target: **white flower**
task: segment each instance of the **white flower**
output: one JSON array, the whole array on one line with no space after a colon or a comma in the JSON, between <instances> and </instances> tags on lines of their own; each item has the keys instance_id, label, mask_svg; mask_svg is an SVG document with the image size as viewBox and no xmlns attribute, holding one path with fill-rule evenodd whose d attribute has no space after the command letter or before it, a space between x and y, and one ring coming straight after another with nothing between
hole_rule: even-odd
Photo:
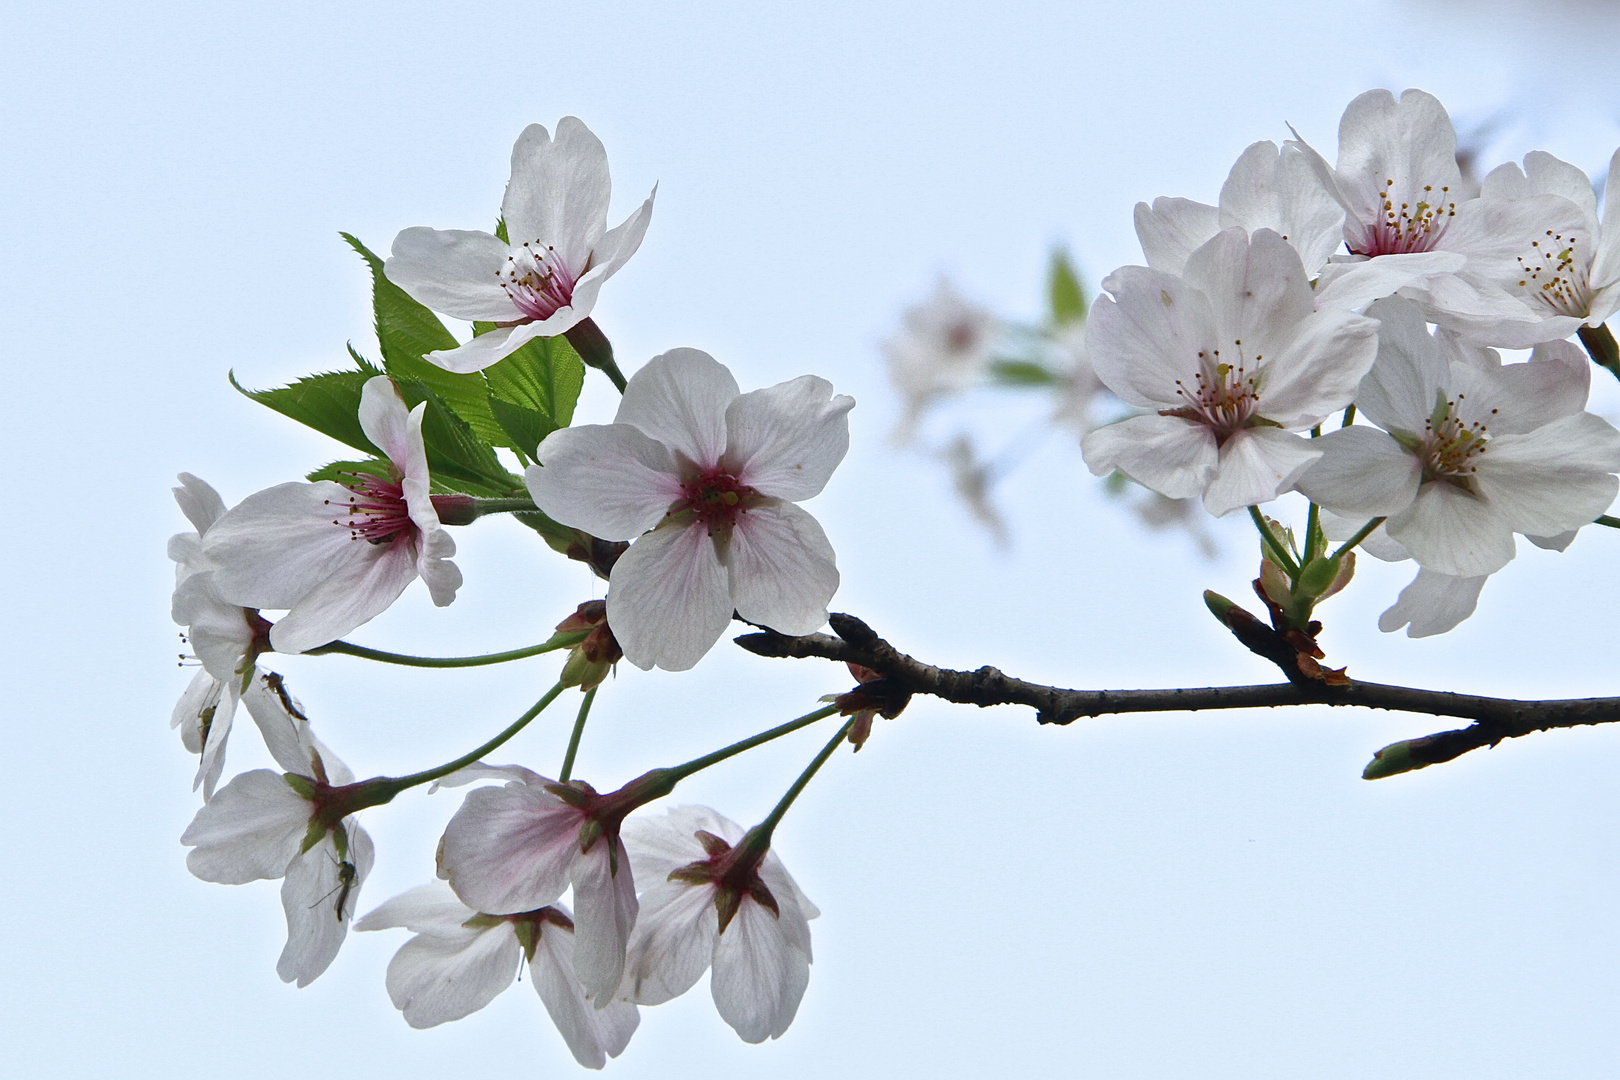
<instances>
[{"instance_id":1,"label":"white flower","mask_svg":"<svg viewBox=\"0 0 1620 1080\"><path fill-rule=\"evenodd\" d=\"M204 539L203 554L214 564L213 589L224 600L250 608L289 609L270 631L270 641L277 652L298 653L335 640L385 610L419 574L437 606L450 604L463 578L451 558L456 544L443 530L430 493L430 480L421 429L425 402L409 412L389 378L379 375L364 384L358 415L363 432L390 459L395 478L359 475L351 487L329 481L283 484L252 495L215 522Z\"/></svg>"},{"instance_id":2,"label":"white flower","mask_svg":"<svg viewBox=\"0 0 1620 1080\"><path fill-rule=\"evenodd\" d=\"M485 915L466 906L441 882L418 887L388 901L355 924L362 932L403 926L417 934L400 949L388 965L386 984L391 1000L413 1028L426 1028L462 1018L484 1007L511 984L526 955L535 989L577 1061L584 1067L602 1069L607 1057L622 1053L640 1020L636 1006L616 1000L598 1009L589 1001L574 971L574 926L567 907L554 906L508 915Z\"/></svg>"},{"instance_id":3,"label":"white flower","mask_svg":"<svg viewBox=\"0 0 1620 1080\"><path fill-rule=\"evenodd\" d=\"M474 766L440 782L458 784L493 776L510 779L504 787L483 787L470 792L446 828L439 850L439 871L463 902L476 911L500 916L530 911L553 904L571 884L574 891L577 966L581 983L599 1007L606 1007L622 976L626 944L638 910L632 873L615 821L592 813L604 799L583 783L559 784L519 766Z\"/></svg>"},{"instance_id":4,"label":"white flower","mask_svg":"<svg viewBox=\"0 0 1620 1080\"><path fill-rule=\"evenodd\" d=\"M705 806L681 806L660 817L628 819L623 828L637 875L648 884L642 895L642 914L632 938L621 996L638 1004L657 1005L687 992L712 964L711 992L720 1015L748 1043L781 1036L792 1022L807 986L812 958L808 920L820 915L771 851L751 861L728 857L744 838L744 829Z\"/></svg>"},{"instance_id":5,"label":"white flower","mask_svg":"<svg viewBox=\"0 0 1620 1080\"><path fill-rule=\"evenodd\" d=\"M1384 529L1426 569L1461 579L1491 575L1514 557L1514 532L1550 538L1592 521L1608 507L1620 486L1620 432L1585 409L1591 368L1577 348L1562 341L1539 347L1527 363L1489 367L1472 358L1448 360L1444 345L1429 333L1419 307L1398 297L1375 304L1370 312L1380 320L1378 359L1355 397L1360 414L1384 430L1359 425L1334 431L1315 441L1325 454L1299 481L1298 488L1321 506L1347 517L1388 517Z\"/></svg>"},{"instance_id":6,"label":"white flower","mask_svg":"<svg viewBox=\"0 0 1620 1080\"><path fill-rule=\"evenodd\" d=\"M942 276L929 300L905 310L903 332L882 345L890 378L904 400L905 410L892 438L897 442L909 441L926 407L942 396L969 388L984 373L1001 330L1000 321L991 311L962 297L950 282Z\"/></svg>"},{"instance_id":7,"label":"white flower","mask_svg":"<svg viewBox=\"0 0 1620 1080\"><path fill-rule=\"evenodd\" d=\"M200 809L180 840L194 849L186 857L189 870L203 880L226 884L285 878L281 892L289 937L276 967L281 978L305 986L326 970L342 944L363 882L375 858L371 840L350 815L329 823L322 811L322 799L331 789L353 782L353 774L310 732L308 723L275 675L255 679L242 697L275 759L288 773L259 769L238 775Z\"/></svg>"},{"instance_id":8,"label":"white flower","mask_svg":"<svg viewBox=\"0 0 1620 1080\"><path fill-rule=\"evenodd\" d=\"M497 362L537 336L559 336L589 316L600 288L638 249L650 219L653 196L614 230L605 228L610 195L608 161L602 144L581 121L571 116L559 120L555 142L541 124L527 126L513 147L511 176L501 207L509 243L482 231L411 228L398 233L384 269L388 278L425 306L460 319L498 323L498 327L457 348L429 353L427 359L453 372L474 372Z\"/></svg>"},{"instance_id":9,"label":"white flower","mask_svg":"<svg viewBox=\"0 0 1620 1080\"><path fill-rule=\"evenodd\" d=\"M847 451L850 396L833 396L830 383L810 375L742 395L730 372L703 351L677 348L650 361L630 379L613 424L581 426L553 432L541 445L525 478L534 503L556 520L608 540L635 541L612 568L606 601L608 622L627 659L641 668L690 669L720 637L735 610L743 619L792 635L809 633L825 623L827 604L839 585L834 553L817 521L794 503L818 495Z\"/></svg>"},{"instance_id":10,"label":"white flower","mask_svg":"<svg viewBox=\"0 0 1620 1080\"><path fill-rule=\"evenodd\" d=\"M1217 515L1271 500L1290 487L1322 451L1289 430L1308 429L1347 404L1376 354L1376 322L1344 311L1316 311L1297 252L1276 233L1264 228L1250 237L1235 227L1223 231L1191 255L1181 277L1144 267L1121 267L1102 283L1113 298L1099 297L1088 322L1087 350L1100 379L1127 404L1155 411L1095 430L1081 442L1085 460L1096 476L1117 471L1174 500L1202 495L1207 509Z\"/></svg>"},{"instance_id":11,"label":"white flower","mask_svg":"<svg viewBox=\"0 0 1620 1080\"><path fill-rule=\"evenodd\" d=\"M1392 633L1405 627L1408 637L1418 638L1449 632L1474 613L1488 575L1461 577L1443 574L1420 567L1417 576L1400 593L1395 603L1381 614L1377 624L1382 632ZM1359 544L1359 549L1383 561L1394 562L1409 560L1411 556L1404 546L1388 537L1381 524ZM1364 519L1347 518L1324 509L1319 517L1324 533L1330 540L1343 541L1350 539L1365 523ZM1572 533L1565 538L1530 538L1539 546L1563 549L1573 537Z\"/></svg>"},{"instance_id":12,"label":"white flower","mask_svg":"<svg viewBox=\"0 0 1620 1080\"><path fill-rule=\"evenodd\" d=\"M1052 418L1054 423L1070 429L1082 438L1100 425L1097 415L1099 405L1112 398L1107 389L1098 376L1086 350L1086 331L1084 322L1075 321L1066 324L1054 334L1053 343L1062 362L1057 390L1057 405Z\"/></svg>"},{"instance_id":13,"label":"white flower","mask_svg":"<svg viewBox=\"0 0 1620 1080\"><path fill-rule=\"evenodd\" d=\"M267 649L269 624L254 610L225 602L214 591L212 565L202 551L203 538L225 511L223 501L210 485L189 473L178 475L182 486L173 489L177 502L197 531L175 535L168 543L169 557L176 562L176 585L171 608L174 621L187 628L186 637L202 666L175 707L170 726L180 728L185 749L201 755L193 789L201 785L205 801L211 798L224 764L225 749L242 687L253 677L255 656Z\"/></svg>"}]
</instances>

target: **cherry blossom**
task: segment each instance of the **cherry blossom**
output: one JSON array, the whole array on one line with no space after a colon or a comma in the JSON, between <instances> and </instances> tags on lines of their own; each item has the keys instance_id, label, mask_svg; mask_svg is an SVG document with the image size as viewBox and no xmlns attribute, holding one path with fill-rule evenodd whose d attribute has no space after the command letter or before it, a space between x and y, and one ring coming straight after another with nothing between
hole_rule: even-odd
<instances>
[{"instance_id":1,"label":"cherry blossom","mask_svg":"<svg viewBox=\"0 0 1620 1080\"><path fill-rule=\"evenodd\" d=\"M361 886L373 865L374 851L371 840L350 814L331 819L326 800L333 789L353 782L353 773L314 736L306 718L276 675L255 678L242 697L259 728L273 757L286 773L259 768L236 776L199 810L180 841L193 849L187 856L188 869L201 880L227 884L283 879L281 898L288 926L288 940L276 967L282 979L305 987L327 969L345 939Z\"/></svg>"},{"instance_id":2,"label":"cherry blossom","mask_svg":"<svg viewBox=\"0 0 1620 1080\"><path fill-rule=\"evenodd\" d=\"M537 336L559 336L588 317L603 283L623 266L639 247L650 219L653 196L614 230L605 228L611 189L607 157L601 142L579 119L569 116L559 121L555 141L539 123L526 127L513 147L510 178L500 210L509 242L481 231L408 228L397 235L384 269L388 278L425 306L460 319L497 323L495 328L454 349L427 353L429 360L453 372L473 372L494 364Z\"/></svg>"},{"instance_id":3,"label":"cherry blossom","mask_svg":"<svg viewBox=\"0 0 1620 1080\"><path fill-rule=\"evenodd\" d=\"M464 903L480 912L504 916L551 906L571 884L576 908L574 958L582 985L600 1008L607 1005L622 976L626 944L638 910L632 871L617 829L623 813L602 805L605 799L581 781L559 784L522 767L477 765L440 781L451 786L488 778L508 779L506 785L472 790L446 827L439 851L439 872Z\"/></svg>"},{"instance_id":4,"label":"cherry blossom","mask_svg":"<svg viewBox=\"0 0 1620 1080\"><path fill-rule=\"evenodd\" d=\"M1297 252L1275 232L1263 228L1251 236L1236 228L1223 230L1189 257L1182 277L1145 267L1123 267L1102 283L1113 298L1099 297L1088 322L1087 349L1100 379L1127 404L1154 411L1095 430L1081 441L1085 460L1096 476L1118 471L1172 500L1202 496L1207 510L1217 515L1270 500L1287 491L1322 451L1290 431L1310 428L1347 405L1376 354L1376 322L1346 311L1316 310Z\"/></svg>"},{"instance_id":5,"label":"cherry blossom","mask_svg":"<svg viewBox=\"0 0 1620 1080\"><path fill-rule=\"evenodd\" d=\"M355 924L357 930L370 931L401 927L417 934L398 950L388 967L386 985L391 1000L412 1027L421 1029L462 1018L484 1007L512 983L526 957L535 990L579 1064L596 1070L623 1051L640 1021L635 1005L615 1000L598 1009L588 999L574 969L574 930L570 910L561 905L505 915L482 914L462 903L448 886L438 882L417 887L388 901Z\"/></svg>"},{"instance_id":6,"label":"cherry blossom","mask_svg":"<svg viewBox=\"0 0 1620 1080\"><path fill-rule=\"evenodd\" d=\"M652 359L630 379L613 424L580 426L554 432L542 442L525 478L536 505L558 521L605 539L634 541L612 568L606 601L608 622L628 661L644 669L688 670L713 646L736 611L742 618L787 634L807 634L822 625L839 580L833 550L817 521L794 503L818 495L847 451L850 397L832 394L831 384L810 375L742 395L730 371L699 349L677 349Z\"/></svg>"},{"instance_id":7,"label":"cherry blossom","mask_svg":"<svg viewBox=\"0 0 1620 1080\"><path fill-rule=\"evenodd\" d=\"M780 1037L792 1022L807 985L812 957L808 921L820 915L771 851L748 857L742 827L704 806L679 806L660 817L630 818L623 826L635 872L647 885L642 895L642 914L631 941L621 996L638 1004L657 1005L687 992L712 964L711 993L721 1017L749 1044Z\"/></svg>"},{"instance_id":8,"label":"cherry blossom","mask_svg":"<svg viewBox=\"0 0 1620 1080\"><path fill-rule=\"evenodd\" d=\"M433 499L421 429L425 403L409 411L388 377L376 376L364 384L358 415L363 432L389 458L391 478L360 474L348 486L330 481L282 484L254 494L213 523L203 542L203 554L214 564L213 588L227 602L253 608L289 609L269 633L274 650L296 654L336 639L385 610L418 575L425 581L436 606L449 605L461 583L461 573L450 560L456 544L442 528Z\"/></svg>"},{"instance_id":9,"label":"cherry blossom","mask_svg":"<svg viewBox=\"0 0 1620 1080\"><path fill-rule=\"evenodd\" d=\"M1422 311L1410 301L1394 298L1376 303L1369 311L1380 320L1378 359L1356 395L1360 414L1384 430L1358 424L1315 439L1325 454L1299 481L1299 488L1314 501L1346 518L1388 517L1384 530L1426 569L1457 578L1476 578L1494 573L1514 557L1514 532L1551 539L1593 520L1609 506L1620 486L1620 431L1585 410L1591 367L1575 346L1560 341L1539 347L1527 363L1489 366L1490 353L1450 359L1444 342L1429 334Z\"/></svg>"},{"instance_id":10,"label":"cherry blossom","mask_svg":"<svg viewBox=\"0 0 1620 1080\"><path fill-rule=\"evenodd\" d=\"M967 389L984 374L1002 330L1001 322L991 311L964 298L949 281L942 276L928 300L903 312L903 332L884 343L883 350L891 380L904 400L904 411L892 437L897 444L910 441L925 409L942 396Z\"/></svg>"}]
</instances>

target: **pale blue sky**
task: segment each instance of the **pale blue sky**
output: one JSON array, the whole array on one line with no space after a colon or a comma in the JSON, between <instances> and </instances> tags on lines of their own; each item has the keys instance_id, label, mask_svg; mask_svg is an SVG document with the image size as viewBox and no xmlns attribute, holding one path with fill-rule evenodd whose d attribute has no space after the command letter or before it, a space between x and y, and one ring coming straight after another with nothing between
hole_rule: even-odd
<instances>
[{"instance_id":1,"label":"pale blue sky","mask_svg":"<svg viewBox=\"0 0 1620 1080\"><path fill-rule=\"evenodd\" d=\"M348 229L380 250L404 226L489 227L524 124L580 115L609 148L617 220L660 184L645 246L605 290L596 314L628 368L674 345L707 348L751 388L814 371L857 398L851 455L813 509L837 548L845 584L835 601L922 658L1079 686L1197 685L1270 679L1203 611L1203 588L1241 595L1254 568L1247 536L1222 522L1228 555L1205 564L1177 537L1144 538L1100 496L1071 444L1054 437L1006 486L1015 547L1000 554L957 509L935 467L884 445L898 406L883 380L877 345L941 271L1008 315L1036 316L1046 249L1066 241L1092 277L1137 258L1130 207L1165 193L1211 200L1244 145L1298 131L1330 153L1344 103L1371 85L1436 92L1465 129L1496 117L1499 158L1541 147L1598 170L1620 140L1613 4L1540 5L1534 22L1506 4L935 4L869 2L794 5L284 4L8 4L0 50L0 314L4 315L14 576L3 623L8 741L1 1013L8 1066L18 1076L556 1075L576 1068L526 985L461 1024L413 1033L387 1002L382 975L401 933L353 935L327 975L299 992L273 974L284 931L275 885L212 886L189 876L177 838L195 810L191 768L166 722L189 673L176 670L165 539L185 526L167 491L182 468L206 477L231 501L325 462L336 448L236 395L224 374L264 387L342 360L345 339L373 354L364 270L335 234ZM779 854L820 909L810 988L796 1022L780 1042L748 1048L715 1016L705 988L654 1010L610 1073L623 1077L1071 1075L1089 1077L1610 1077L1620 1046L1618 733L1560 732L1375 785L1358 774L1377 746L1445 726L1410 716L1341 711L1108 718L1042 731L1027 713L919 703L817 779L778 831ZM1531 549L1487 588L1479 614L1450 636L1415 643L1372 628L1411 570L1375 565L1327 610L1329 659L1368 679L1527 697L1614 693L1616 533L1602 533L1557 556ZM362 775L417 769L462 753L521 711L555 676L546 658L496 672L407 677L343 658L276 658L328 741ZM759 661L725 645L686 675L624 671L602 693L579 774L609 786L798 714L848 682L831 664ZM478 652L536 641L595 585L507 522L459 533L466 585L452 608L434 610L419 587L352 639L411 652ZM428 877L437 833L459 799L451 791L367 813L380 855L362 910ZM691 781L680 794L746 823L761 818L822 739L810 732ZM554 770L566 734L561 712L525 732L502 757ZM247 729L231 746L231 771L262 764ZM612 391L592 385L581 415L608 416ZM1620 392L1603 385L1596 408L1620 413Z\"/></svg>"}]
</instances>

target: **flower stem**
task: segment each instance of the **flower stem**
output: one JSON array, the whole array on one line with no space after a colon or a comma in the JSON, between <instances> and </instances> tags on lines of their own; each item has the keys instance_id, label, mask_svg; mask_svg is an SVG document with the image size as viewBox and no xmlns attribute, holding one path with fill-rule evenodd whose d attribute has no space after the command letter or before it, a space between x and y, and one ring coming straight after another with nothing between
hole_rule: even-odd
<instances>
[{"instance_id":1,"label":"flower stem","mask_svg":"<svg viewBox=\"0 0 1620 1080\"><path fill-rule=\"evenodd\" d=\"M764 821L750 831L749 840L763 848L768 847L775 828L788 809L817 772L836 750L846 737L854 722L853 716L823 748L789 789Z\"/></svg>"},{"instance_id":2,"label":"flower stem","mask_svg":"<svg viewBox=\"0 0 1620 1080\"><path fill-rule=\"evenodd\" d=\"M512 724L487 742L467 754L439 767L401 777L388 779L383 786L391 791L389 797L403 790L439 779L477 761L516 735L546 708L564 691L565 687L559 682Z\"/></svg>"},{"instance_id":3,"label":"flower stem","mask_svg":"<svg viewBox=\"0 0 1620 1080\"><path fill-rule=\"evenodd\" d=\"M667 769L671 782L677 781L730 757L814 723L838 711L837 704L830 704L813 712L683 764Z\"/></svg>"},{"instance_id":4,"label":"flower stem","mask_svg":"<svg viewBox=\"0 0 1620 1080\"><path fill-rule=\"evenodd\" d=\"M1340 428L1349 427L1353 422L1356 415L1356 407L1352 402L1345 410Z\"/></svg>"},{"instance_id":5,"label":"flower stem","mask_svg":"<svg viewBox=\"0 0 1620 1080\"><path fill-rule=\"evenodd\" d=\"M1319 553L1316 549L1316 542L1319 529L1319 506L1311 501L1308 512L1303 562L1307 564L1313 560Z\"/></svg>"},{"instance_id":6,"label":"flower stem","mask_svg":"<svg viewBox=\"0 0 1620 1080\"><path fill-rule=\"evenodd\" d=\"M541 644L503 652L465 657L425 657L381 651L338 640L307 650L307 654L314 655L331 653L348 655L398 665L429 668L452 668L484 666L522 659L565 648L570 648L584 640L589 631L582 631L576 634L560 634Z\"/></svg>"},{"instance_id":7,"label":"flower stem","mask_svg":"<svg viewBox=\"0 0 1620 1080\"><path fill-rule=\"evenodd\" d=\"M1370 520L1349 539L1334 552L1332 559L1338 560L1358 545L1380 525L1385 521L1386 517L1377 517Z\"/></svg>"},{"instance_id":8,"label":"flower stem","mask_svg":"<svg viewBox=\"0 0 1620 1080\"><path fill-rule=\"evenodd\" d=\"M558 783L566 783L570 778L583 730L599 686L594 686L586 691L573 728L558 778Z\"/></svg>"},{"instance_id":9,"label":"flower stem","mask_svg":"<svg viewBox=\"0 0 1620 1080\"><path fill-rule=\"evenodd\" d=\"M1284 548L1257 507L1250 505L1249 510L1252 519L1261 536L1262 542L1272 553L1281 567L1287 572L1292 579L1297 579L1300 569L1299 565Z\"/></svg>"},{"instance_id":10,"label":"flower stem","mask_svg":"<svg viewBox=\"0 0 1620 1080\"><path fill-rule=\"evenodd\" d=\"M1605 324L1594 327L1583 325L1577 329L1577 335L1593 361L1620 378L1620 345Z\"/></svg>"},{"instance_id":11,"label":"flower stem","mask_svg":"<svg viewBox=\"0 0 1620 1080\"><path fill-rule=\"evenodd\" d=\"M531 499L524 497L513 497L509 498L476 498L473 505L479 516L497 513L534 513L538 508Z\"/></svg>"},{"instance_id":12,"label":"flower stem","mask_svg":"<svg viewBox=\"0 0 1620 1080\"><path fill-rule=\"evenodd\" d=\"M1602 515L1594 520L1594 523L1612 528L1620 529L1620 518L1612 517L1608 515Z\"/></svg>"}]
</instances>

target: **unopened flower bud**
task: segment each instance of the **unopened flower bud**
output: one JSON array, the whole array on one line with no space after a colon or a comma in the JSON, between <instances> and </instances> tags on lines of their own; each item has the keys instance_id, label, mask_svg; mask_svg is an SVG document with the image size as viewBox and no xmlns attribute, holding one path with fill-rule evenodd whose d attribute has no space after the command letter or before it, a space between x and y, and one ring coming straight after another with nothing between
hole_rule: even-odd
<instances>
[{"instance_id":1,"label":"unopened flower bud","mask_svg":"<svg viewBox=\"0 0 1620 1080\"><path fill-rule=\"evenodd\" d=\"M572 649L560 676L563 686L578 686L584 691L599 685L623 654L607 622L605 601L593 600L579 605L576 611L557 625L558 635L585 632L586 636Z\"/></svg>"}]
</instances>

